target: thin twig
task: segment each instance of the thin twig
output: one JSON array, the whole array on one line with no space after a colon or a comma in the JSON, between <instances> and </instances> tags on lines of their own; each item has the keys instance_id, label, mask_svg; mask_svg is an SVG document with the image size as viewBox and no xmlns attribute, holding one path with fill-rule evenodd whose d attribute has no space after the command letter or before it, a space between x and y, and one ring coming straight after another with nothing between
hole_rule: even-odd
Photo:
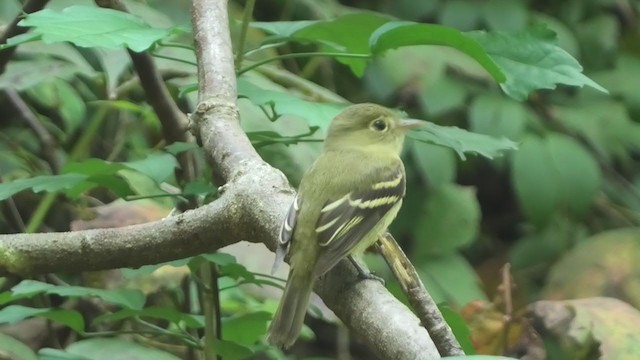
<instances>
[{"instance_id":1,"label":"thin twig","mask_svg":"<svg viewBox=\"0 0 640 360\"><path fill-rule=\"evenodd\" d=\"M278 68L274 66L262 66L256 70L274 82L286 87L291 87L300 91L311 98L312 100L322 102L331 102L349 104L348 100L335 93L330 91L323 87L313 82L296 75L284 69Z\"/></svg>"},{"instance_id":2,"label":"thin twig","mask_svg":"<svg viewBox=\"0 0 640 360\"><path fill-rule=\"evenodd\" d=\"M5 201L0 201L1 206L6 219L16 232L25 232L26 227L24 222L14 201L12 197L8 197ZM2 183L2 177L0 177L0 183Z\"/></svg>"},{"instance_id":3,"label":"thin twig","mask_svg":"<svg viewBox=\"0 0 640 360\"><path fill-rule=\"evenodd\" d=\"M503 320L504 324L503 331L503 354L507 353L509 346L509 335L511 326L513 322L513 313L512 290L513 284L510 271L511 267L510 263L506 263L501 270L501 276L502 280L499 289L502 295L504 303L504 313Z\"/></svg>"},{"instance_id":4,"label":"thin twig","mask_svg":"<svg viewBox=\"0 0 640 360\"><path fill-rule=\"evenodd\" d=\"M431 336L441 356L465 355L464 352L448 324L446 323L435 302L425 288L417 272L411 263L390 233L387 233L380 238L377 244L379 249L385 260L400 283L414 311Z\"/></svg>"},{"instance_id":5,"label":"thin twig","mask_svg":"<svg viewBox=\"0 0 640 360\"><path fill-rule=\"evenodd\" d=\"M319 56L327 57L340 58L372 59L372 54L360 54L332 52L304 52L302 53L293 53L276 56L259 61L237 71L237 74L240 75L268 63L281 60L299 58L303 58Z\"/></svg>"},{"instance_id":6,"label":"thin twig","mask_svg":"<svg viewBox=\"0 0 640 360\"><path fill-rule=\"evenodd\" d=\"M59 174L62 167L60 159L58 155L58 143L46 128L42 125L37 117L20 95L15 90L7 89L5 93L10 101L18 111L23 120L28 124L39 140L41 149L41 154L46 160L50 167L53 174Z\"/></svg>"}]
</instances>

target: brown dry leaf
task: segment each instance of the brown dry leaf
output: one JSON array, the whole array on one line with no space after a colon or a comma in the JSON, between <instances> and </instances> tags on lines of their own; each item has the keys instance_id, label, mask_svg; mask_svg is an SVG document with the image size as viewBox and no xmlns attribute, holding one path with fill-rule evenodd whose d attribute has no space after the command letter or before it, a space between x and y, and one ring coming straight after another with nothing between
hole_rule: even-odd
<instances>
[{"instance_id":1,"label":"brown dry leaf","mask_svg":"<svg viewBox=\"0 0 640 360\"><path fill-rule=\"evenodd\" d=\"M533 317L536 327L541 334L551 336L551 340L559 344L564 352L563 358L579 360L584 359L622 360L640 358L640 312L628 304L614 298L591 298L587 299L560 301L539 301L529 306L529 316Z\"/></svg>"},{"instance_id":2,"label":"brown dry leaf","mask_svg":"<svg viewBox=\"0 0 640 360\"><path fill-rule=\"evenodd\" d=\"M149 222L161 219L169 213L170 209L160 205L158 203L148 200L127 201L119 200L106 205L95 207L88 210L94 215L90 220L76 220L71 222L71 230L76 231L81 230L101 228L113 228Z\"/></svg>"},{"instance_id":3,"label":"brown dry leaf","mask_svg":"<svg viewBox=\"0 0 640 360\"><path fill-rule=\"evenodd\" d=\"M560 260L551 270L548 281L544 290L544 298L554 300L583 298L601 296L614 297L622 300L640 309L640 228L629 228L600 233L579 244Z\"/></svg>"},{"instance_id":4,"label":"brown dry leaf","mask_svg":"<svg viewBox=\"0 0 640 360\"><path fill-rule=\"evenodd\" d=\"M494 304L489 303L477 300L469 303L462 309L461 314L468 326L471 333L471 340L474 348L478 354L490 355L503 353L504 349L512 349L521 342L521 338L525 332L525 326L518 321L512 322L509 327L508 345L505 348L505 316L502 312L497 310Z\"/></svg>"}]
</instances>

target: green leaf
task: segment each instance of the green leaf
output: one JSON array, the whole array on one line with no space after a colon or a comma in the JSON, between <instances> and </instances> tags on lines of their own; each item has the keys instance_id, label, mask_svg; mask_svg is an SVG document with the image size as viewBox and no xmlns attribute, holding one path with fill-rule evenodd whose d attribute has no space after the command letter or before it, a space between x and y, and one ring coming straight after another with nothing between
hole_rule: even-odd
<instances>
[{"instance_id":1,"label":"green leaf","mask_svg":"<svg viewBox=\"0 0 640 360\"><path fill-rule=\"evenodd\" d=\"M141 291L133 289L118 289L108 290L84 287L76 286L57 286L33 280L24 280L12 288L12 300L19 298L32 296L39 293L55 294L66 297L97 297L104 301L125 307L131 309L142 309L145 302L145 296Z\"/></svg>"},{"instance_id":2,"label":"green leaf","mask_svg":"<svg viewBox=\"0 0 640 360\"><path fill-rule=\"evenodd\" d=\"M43 317L67 326L75 331L80 333L84 331L84 321L81 314L74 310L53 309L47 308L35 308L18 305L10 305L0 310L0 323L7 324L12 324L25 319L33 317Z\"/></svg>"},{"instance_id":3,"label":"green leaf","mask_svg":"<svg viewBox=\"0 0 640 360\"><path fill-rule=\"evenodd\" d=\"M378 28L370 37L369 42L371 50L374 54L378 54L388 50L404 46L421 45L442 45L452 47L468 55L477 61L497 82L503 82L507 80L501 69L492 58L488 56L486 52L474 38L455 29L433 24L422 24L405 21L393 21L385 24Z\"/></svg>"},{"instance_id":4,"label":"green leaf","mask_svg":"<svg viewBox=\"0 0 640 360\"><path fill-rule=\"evenodd\" d=\"M547 139L547 145L550 156L559 176L562 197L569 209L576 215L581 217L585 215L601 188L602 184L602 175L599 166L591 154L578 143L570 137L559 134L552 134Z\"/></svg>"},{"instance_id":5,"label":"green leaf","mask_svg":"<svg viewBox=\"0 0 640 360\"><path fill-rule=\"evenodd\" d=\"M89 358L81 355L75 354L71 354L63 350L50 348L43 348L38 351L38 359L41 360L92 360Z\"/></svg>"},{"instance_id":6,"label":"green leaf","mask_svg":"<svg viewBox=\"0 0 640 360\"><path fill-rule=\"evenodd\" d=\"M371 34L379 27L391 19L388 16L372 12L357 12L343 15L331 20L321 21L254 23L252 25L277 36L276 41L289 40L305 43L310 42L320 44L323 51L354 54L370 54L368 40ZM369 59L359 59L336 57L336 60L348 66L356 76L362 76ZM269 39L270 43L275 40Z\"/></svg>"},{"instance_id":7,"label":"green leaf","mask_svg":"<svg viewBox=\"0 0 640 360\"><path fill-rule=\"evenodd\" d=\"M217 353L225 360L242 360L250 357L255 353L252 349L236 343L231 341L219 340L216 339L214 343L215 348Z\"/></svg>"},{"instance_id":8,"label":"green leaf","mask_svg":"<svg viewBox=\"0 0 640 360\"><path fill-rule=\"evenodd\" d=\"M427 122L425 126L408 133L408 136L416 140L446 147L453 149L464 161L466 153L475 153L491 159L502 154L503 152L517 149L517 145L512 141L505 138L495 138L480 134L469 132L460 128L451 126L441 126Z\"/></svg>"},{"instance_id":9,"label":"green leaf","mask_svg":"<svg viewBox=\"0 0 640 360\"><path fill-rule=\"evenodd\" d=\"M4 359L17 360L38 360L38 358L29 346L8 335L0 333L0 353Z\"/></svg>"},{"instance_id":10,"label":"green leaf","mask_svg":"<svg viewBox=\"0 0 640 360\"><path fill-rule=\"evenodd\" d=\"M62 174L60 175L51 175L39 176L31 178L15 180L8 183L0 183L0 200L4 200L23 190L31 189L34 192L39 192L43 191L48 192L54 192L66 189L69 189L85 181L89 177L81 174Z\"/></svg>"},{"instance_id":11,"label":"green leaf","mask_svg":"<svg viewBox=\"0 0 640 360\"><path fill-rule=\"evenodd\" d=\"M526 110L522 104L493 94L478 95L473 101L468 111L470 131L496 137L505 137L509 139L518 140L522 137L526 124Z\"/></svg>"},{"instance_id":12,"label":"green leaf","mask_svg":"<svg viewBox=\"0 0 640 360\"><path fill-rule=\"evenodd\" d=\"M277 115L282 115L286 114L298 116L306 120L310 127L318 127L322 129L327 129L331 119L333 118L345 108L348 104L340 104L322 103L307 101L287 93L278 91L264 89L246 80L240 78L238 81L238 88L239 96L248 98L254 104L258 106L273 106Z\"/></svg>"},{"instance_id":13,"label":"green leaf","mask_svg":"<svg viewBox=\"0 0 640 360\"><path fill-rule=\"evenodd\" d=\"M457 312L453 310L449 307L445 305L438 307L443 317L451 329L462 348L467 355L471 355L476 353L471 339L471 334L470 330L463 317Z\"/></svg>"},{"instance_id":14,"label":"green leaf","mask_svg":"<svg viewBox=\"0 0 640 360\"><path fill-rule=\"evenodd\" d=\"M601 154L608 158L625 159L629 156L629 151L634 151L640 142L640 124L632 120L628 109L619 101L606 100L602 101L590 101L577 107L556 106L553 110L560 122L582 136Z\"/></svg>"},{"instance_id":15,"label":"green leaf","mask_svg":"<svg viewBox=\"0 0 640 360\"><path fill-rule=\"evenodd\" d=\"M544 225L553 215L557 205L560 201L561 189L556 169L553 165L553 159L543 140L533 136L527 136L522 142L519 149L512 158L512 179L518 201L525 215L534 223L538 225Z\"/></svg>"},{"instance_id":16,"label":"green leaf","mask_svg":"<svg viewBox=\"0 0 640 360\"><path fill-rule=\"evenodd\" d=\"M204 318L200 315L198 315L183 313L174 308L158 307L148 307L140 310L128 309L123 309L114 313L104 314L94 319L94 324L97 324L112 321L117 321L133 317L146 317L156 319L163 319L175 324L183 323L190 328L200 328L204 327Z\"/></svg>"},{"instance_id":17,"label":"green leaf","mask_svg":"<svg viewBox=\"0 0 640 360\"><path fill-rule=\"evenodd\" d=\"M32 33L41 34L43 42L47 43L64 42L70 42L81 47L97 47L114 48L127 47L136 52L141 52L148 49L156 42L170 34L168 29L153 28L137 17L128 13L110 9L78 5L68 7L60 11L45 9L28 15L18 23L22 26L32 27Z\"/></svg>"},{"instance_id":18,"label":"green leaf","mask_svg":"<svg viewBox=\"0 0 640 360\"><path fill-rule=\"evenodd\" d=\"M424 182L432 188L436 188L450 183L456 178L456 158L454 152L450 149L440 146L415 141L411 141L408 145L410 147L411 155L418 170Z\"/></svg>"},{"instance_id":19,"label":"green leaf","mask_svg":"<svg viewBox=\"0 0 640 360\"><path fill-rule=\"evenodd\" d=\"M487 24L491 30L510 32L522 31L527 25L530 20L530 15L524 2L508 0L490 0L483 3L482 10L483 16Z\"/></svg>"},{"instance_id":20,"label":"green leaf","mask_svg":"<svg viewBox=\"0 0 640 360\"><path fill-rule=\"evenodd\" d=\"M432 190L420 214L420 220L415 223L414 237L417 239L415 252L415 256L419 258L425 256L451 253L462 247L469 245L475 238L479 230L480 216L480 208L473 189L451 184L447 184Z\"/></svg>"},{"instance_id":21,"label":"green leaf","mask_svg":"<svg viewBox=\"0 0 640 360\"><path fill-rule=\"evenodd\" d=\"M200 148L197 144L193 143L177 142L167 145L164 149L169 153L175 156L179 154L180 153Z\"/></svg>"},{"instance_id":22,"label":"green leaf","mask_svg":"<svg viewBox=\"0 0 640 360\"><path fill-rule=\"evenodd\" d=\"M359 13L346 14L332 20L319 22L306 27L298 31L294 34L294 38L316 40L322 43L324 50L358 54L370 54L368 39L374 31L391 19L387 16L371 12L357 12ZM358 59L337 57L336 60L348 66L356 76L361 77L364 73L368 59Z\"/></svg>"},{"instance_id":23,"label":"green leaf","mask_svg":"<svg viewBox=\"0 0 640 360\"><path fill-rule=\"evenodd\" d=\"M179 360L179 358L169 353L156 348L148 347L142 345L131 341L117 338L95 338L93 339L81 340L73 343L66 348L66 351L70 353L85 356L91 360L127 360L142 359L165 360Z\"/></svg>"},{"instance_id":24,"label":"green leaf","mask_svg":"<svg viewBox=\"0 0 640 360\"><path fill-rule=\"evenodd\" d=\"M203 179L199 179L194 181L190 182L185 185L183 190L182 195L189 196L189 195L206 196L211 195L217 193L218 189L209 182Z\"/></svg>"},{"instance_id":25,"label":"green leaf","mask_svg":"<svg viewBox=\"0 0 640 360\"><path fill-rule=\"evenodd\" d=\"M222 332L224 340L231 341L244 346L250 346L256 343L265 335L268 323L271 319L271 315L269 312L260 311L256 312L250 313L223 319L223 330Z\"/></svg>"},{"instance_id":26,"label":"green leaf","mask_svg":"<svg viewBox=\"0 0 640 360\"><path fill-rule=\"evenodd\" d=\"M480 282L474 270L462 256L457 254L452 254L445 256L419 258L419 263L415 262L417 267L418 272L425 285L437 303L445 301L455 306L461 307L473 300L482 300L486 301L487 297L480 287Z\"/></svg>"},{"instance_id":27,"label":"green leaf","mask_svg":"<svg viewBox=\"0 0 640 360\"><path fill-rule=\"evenodd\" d=\"M490 33L478 32L469 34L482 46L486 52L500 67L507 77L506 81L501 84L503 91L508 95L518 100L523 100L527 98L529 93L537 89L555 89L558 83L573 86L588 86L606 93L608 91L581 73L583 68L572 56L548 39L549 31L544 32L539 29L533 29L515 35L500 33Z\"/></svg>"},{"instance_id":28,"label":"green leaf","mask_svg":"<svg viewBox=\"0 0 640 360\"><path fill-rule=\"evenodd\" d=\"M176 158L170 154L164 153L162 154L152 154L141 160L123 163L121 164L131 169L135 170L150 177L152 179L157 183L161 183L173 174L178 164Z\"/></svg>"}]
</instances>

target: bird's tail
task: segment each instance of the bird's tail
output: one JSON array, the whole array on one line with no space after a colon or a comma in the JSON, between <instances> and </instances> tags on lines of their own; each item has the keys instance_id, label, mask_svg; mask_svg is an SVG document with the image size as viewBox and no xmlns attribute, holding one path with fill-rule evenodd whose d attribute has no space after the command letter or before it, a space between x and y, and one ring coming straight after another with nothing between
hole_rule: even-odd
<instances>
[{"instance_id":1,"label":"bird's tail","mask_svg":"<svg viewBox=\"0 0 640 360\"><path fill-rule=\"evenodd\" d=\"M269 327L267 341L271 344L283 348L289 348L296 340L301 330L314 283L315 282L310 272L303 271L299 272L292 269L289 275L279 306Z\"/></svg>"}]
</instances>

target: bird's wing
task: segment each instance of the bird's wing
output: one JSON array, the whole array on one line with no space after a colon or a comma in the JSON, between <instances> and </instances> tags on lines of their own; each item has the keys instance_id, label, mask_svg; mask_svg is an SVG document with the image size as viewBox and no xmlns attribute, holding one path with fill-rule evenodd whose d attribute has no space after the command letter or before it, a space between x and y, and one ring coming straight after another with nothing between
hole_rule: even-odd
<instances>
[{"instance_id":1,"label":"bird's wing","mask_svg":"<svg viewBox=\"0 0 640 360\"><path fill-rule=\"evenodd\" d=\"M283 261L289 249L293 235L301 202L299 195L297 195L289 209L286 217L282 225L280 230L276 252L276 257L270 274L274 274Z\"/></svg>"},{"instance_id":2,"label":"bird's wing","mask_svg":"<svg viewBox=\"0 0 640 360\"><path fill-rule=\"evenodd\" d=\"M397 168L375 180L364 190L351 192L334 201L327 202L321 211L316 227L317 239L320 246L324 249L318 259L314 272L316 276L321 276L329 270L350 253L354 248L394 206L398 204L404 196L406 188L406 182L401 162Z\"/></svg>"}]
</instances>

